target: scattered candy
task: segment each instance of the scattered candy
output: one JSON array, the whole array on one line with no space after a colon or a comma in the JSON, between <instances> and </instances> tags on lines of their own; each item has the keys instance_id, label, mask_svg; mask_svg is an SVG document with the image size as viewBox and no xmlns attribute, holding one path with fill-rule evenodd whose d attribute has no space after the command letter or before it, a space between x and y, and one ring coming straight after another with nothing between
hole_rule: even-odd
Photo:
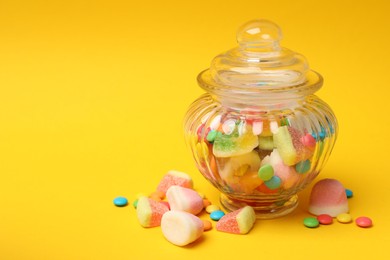
<instances>
[{"instance_id":1,"label":"scattered candy","mask_svg":"<svg viewBox=\"0 0 390 260\"><path fill-rule=\"evenodd\" d=\"M136 210L138 203L138 199L136 200L134 200L132 206L133 204L133 206Z\"/></svg>"},{"instance_id":2,"label":"scattered candy","mask_svg":"<svg viewBox=\"0 0 390 260\"><path fill-rule=\"evenodd\" d=\"M196 215L202 211L204 207L203 204L203 200L196 191L186 188L179 186L174 185L169 188L166 193L166 196L172 210L176 210L185 211L190 213Z\"/></svg>"},{"instance_id":3,"label":"scattered candy","mask_svg":"<svg viewBox=\"0 0 390 260\"><path fill-rule=\"evenodd\" d=\"M158 202L164 205L170 210L170 206L168 202L166 201L160 201Z\"/></svg>"},{"instance_id":4,"label":"scattered candy","mask_svg":"<svg viewBox=\"0 0 390 260\"><path fill-rule=\"evenodd\" d=\"M118 207L122 207L127 205L128 203L128 202L127 198L123 197L116 197L113 201L114 205Z\"/></svg>"},{"instance_id":5,"label":"scattered candy","mask_svg":"<svg viewBox=\"0 0 390 260\"><path fill-rule=\"evenodd\" d=\"M225 215L217 222L216 227L218 231L226 232L236 234L245 234L249 232L252 228L256 220L256 216L253 208L249 206L245 206L245 207L229 213Z\"/></svg>"},{"instance_id":6,"label":"scattered candy","mask_svg":"<svg viewBox=\"0 0 390 260\"><path fill-rule=\"evenodd\" d=\"M211 202L207 199L203 199L203 204L204 208L206 208L211 205Z\"/></svg>"},{"instance_id":7,"label":"scattered candy","mask_svg":"<svg viewBox=\"0 0 390 260\"><path fill-rule=\"evenodd\" d=\"M206 210L206 212L210 214L214 211L220 210L220 207L216 205L212 204L208 206L207 206L205 210Z\"/></svg>"},{"instance_id":8,"label":"scattered candy","mask_svg":"<svg viewBox=\"0 0 390 260\"><path fill-rule=\"evenodd\" d=\"M153 227L160 226L162 216L167 212L170 210L164 205L149 198L145 197L141 197L138 199L137 210L137 215L139 223L144 227Z\"/></svg>"},{"instance_id":9,"label":"scattered candy","mask_svg":"<svg viewBox=\"0 0 390 260\"><path fill-rule=\"evenodd\" d=\"M212 229L212 223L210 221L206 220L202 220L204 225L204 231L207 231Z\"/></svg>"},{"instance_id":10,"label":"scattered candy","mask_svg":"<svg viewBox=\"0 0 390 260\"><path fill-rule=\"evenodd\" d=\"M324 225L328 225L333 223L333 217L327 214L322 214L317 216L317 220L318 220L320 224Z\"/></svg>"},{"instance_id":11,"label":"scattered candy","mask_svg":"<svg viewBox=\"0 0 390 260\"><path fill-rule=\"evenodd\" d=\"M225 214L223 211L219 210L216 210L210 213L210 218L215 221L219 221Z\"/></svg>"},{"instance_id":12,"label":"scattered candy","mask_svg":"<svg viewBox=\"0 0 390 260\"><path fill-rule=\"evenodd\" d=\"M345 189L345 191L347 198L349 198L353 197L353 193L352 190L348 189Z\"/></svg>"},{"instance_id":13,"label":"scattered candy","mask_svg":"<svg viewBox=\"0 0 390 260\"><path fill-rule=\"evenodd\" d=\"M367 217L363 216L356 218L355 222L357 226L364 228L368 228L372 226L373 224L371 219Z\"/></svg>"},{"instance_id":14,"label":"scattered candy","mask_svg":"<svg viewBox=\"0 0 390 260\"><path fill-rule=\"evenodd\" d=\"M319 220L318 222L317 218L312 217L308 217L304 219L303 222L304 225L309 228L315 228L319 226Z\"/></svg>"},{"instance_id":15,"label":"scattered candy","mask_svg":"<svg viewBox=\"0 0 390 260\"><path fill-rule=\"evenodd\" d=\"M161 191L156 191L152 193L149 197L152 199L157 200L155 201L159 201L163 199L164 199L165 195L165 193Z\"/></svg>"},{"instance_id":16,"label":"scattered candy","mask_svg":"<svg viewBox=\"0 0 390 260\"><path fill-rule=\"evenodd\" d=\"M350 214L346 213L342 213L338 215L337 215L336 219L341 223L348 223L352 222L352 218Z\"/></svg>"},{"instance_id":17,"label":"scattered candy","mask_svg":"<svg viewBox=\"0 0 390 260\"><path fill-rule=\"evenodd\" d=\"M157 188L157 191L159 191L165 194L170 187L174 185L192 189L193 187L193 182L191 177L187 174L182 172L172 170L165 174L164 176L160 182Z\"/></svg>"},{"instance_id":18,"label":"scattered candy","mask_svg":"<svg viewBox=\"0 0 390 260\"><path fill-rule=\"evenodd\" d=\"M204 222L200 219L194 215L186 212L180 211L170 211L166 213L162 216L161 223L161 227L164 237L170 242L178 246L184 246L189 244L197 240L203 234L204 226Z\"/></svg>"},{"instance_id":19,"label":"scattered candy","mask_svg":"<svg viewBox=\"0 0 390 260\"><path fill-rule=\"evenodd\" d=\"M335 217L341 213L349 212L348 202L345 193L345 189L342 184L338 181L334 179L322 179L316 183L313 187L310 195L309 208L309 212L315 215L327 214L333 217Z\"/></svg>"},{"instance_id":20,"label":"scattered candy","mask_svg":"<svg viewBox=\"0 0 390 260\"><path fill-rule=\"evenodd\" d=\"M205 199L206 198L204 194L200 192L197 191L198 195L203 199Z\"/></svg>"}]
</instances>

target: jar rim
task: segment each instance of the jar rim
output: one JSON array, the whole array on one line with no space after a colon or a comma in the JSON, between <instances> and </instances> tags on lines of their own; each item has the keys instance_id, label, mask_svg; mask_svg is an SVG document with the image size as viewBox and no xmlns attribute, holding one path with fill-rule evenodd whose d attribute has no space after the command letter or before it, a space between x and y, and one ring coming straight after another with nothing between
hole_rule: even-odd
<instances>
[{"instance_id":1,"label":"jar rim","mask_svg":"<svg viewBox=\"0 0 390 260\"><path fill-rule=\"evenodd\" d=\"M231 97L249 99L291 99L309 95L314 93L322 87L323 83L323 77L317 72L313 70L308 70L305 76L305 80L301 84L280 86L282 85L275 86L267 84L263 85L260 83L257 85L242 85L238 86L221 84L215 80L211 73L210 69L205 69L198 75L197 80L200 87L212 94L223 97Z\"/></svg>"}]
</instances>

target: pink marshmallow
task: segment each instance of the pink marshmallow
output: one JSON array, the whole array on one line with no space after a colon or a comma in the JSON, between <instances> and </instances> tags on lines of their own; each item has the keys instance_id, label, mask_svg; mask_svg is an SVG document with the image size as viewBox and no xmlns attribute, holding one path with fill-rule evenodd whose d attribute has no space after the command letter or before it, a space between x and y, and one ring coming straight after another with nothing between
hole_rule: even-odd
<instances>
[{"instance_id":1,"label":"pink marshmallow","mask_svg":"<svg viewBox=\"0 0 390 260\"><path fill-rule=\"evenodd\" d=\"M327 214L334 217L342 213L347 213L349 210L347 197L343 185L338 181L334 179L322 179L313 186L310 197L309 208L309 212L315 215Z\"/></svg>"},{"instance_id":2,"label":"pink marshmallow","mask_svg":"<svg viewBox=\"0 0 390 260\"><path fill-rule=\"evenodd\" d=\"M203 204L203 200L199 194L194 190L175 185L170 187L167 191L166 196L170 206L171 210L176 210L185 211L190 213L196 215L201 212L204 206Z\"/></svg>"}]
</instances>

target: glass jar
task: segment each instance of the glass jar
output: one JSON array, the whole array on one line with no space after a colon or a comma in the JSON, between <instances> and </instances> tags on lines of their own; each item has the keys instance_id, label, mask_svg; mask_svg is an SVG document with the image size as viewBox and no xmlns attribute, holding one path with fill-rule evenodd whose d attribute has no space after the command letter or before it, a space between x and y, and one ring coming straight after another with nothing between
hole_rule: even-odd
<instances>
[{"instance_id":1,"label":"glass jar","mask_svg":"<svg viewBox=\"0 0 390 260\"><path fill-rule=\"evenodd\" d=\"M207 92L198 98L189 108L184 121L186 141L191 149L197 167L204 177L221 192L220 201L226 210L231 211L249 205L253 207L258 218L273 218L287 214L295 209L298 202L297 193L310 183L317 176L327 160L335 143L338 128L336 119L330 107L314 94L322 85L323 80L320 74L310 69L304 57L279 45L282 36L280 28L275 24L266 20L254 20L243 25L237 32L238 46L214 58L209 69L202 71L197 78L200 86Z\"/></svg>"}]
</instances>

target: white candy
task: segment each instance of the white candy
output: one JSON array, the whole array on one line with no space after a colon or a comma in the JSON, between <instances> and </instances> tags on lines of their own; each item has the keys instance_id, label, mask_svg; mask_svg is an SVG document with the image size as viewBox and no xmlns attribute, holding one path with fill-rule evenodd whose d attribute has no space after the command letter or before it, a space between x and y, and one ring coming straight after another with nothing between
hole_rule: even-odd
<instances>
[{"instance_id":1,"label":"white candy","mask_svg":"<svg viewBox=\"0 0 390 260\"><path fill-rule=\"evenodd\" d=\"M161 221L161 229L165 238L170 242L178 246L184 246L189 244L195 241L200 238L203 233L204 227L203 221L195 215L182 211L177 211L173 210L164 214Z\"/></svg>"}]
</instances>

